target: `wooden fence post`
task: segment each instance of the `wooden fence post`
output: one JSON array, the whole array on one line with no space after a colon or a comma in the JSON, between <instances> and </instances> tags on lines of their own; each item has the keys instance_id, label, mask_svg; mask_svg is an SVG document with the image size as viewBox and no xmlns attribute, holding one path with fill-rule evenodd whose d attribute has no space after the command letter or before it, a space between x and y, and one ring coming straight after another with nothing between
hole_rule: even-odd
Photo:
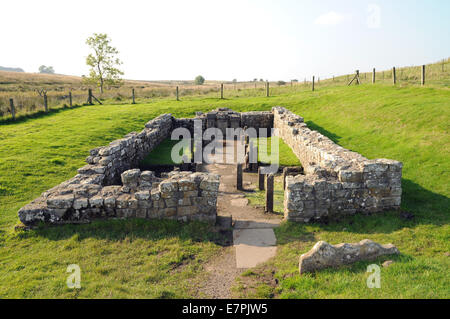
<instances>
[{"instance_id":1,"label":"wooden fence post","mask_svg":"<svg viewBox=\"0 0 450 319\"><path fill-rule=\"evenodd\" d=\"M236 184L237 190L241 190L243 189L242 184L243 186L243 174L242 163L238 163L236 169L237 167Z\"/></svg>"},{"instance_id":2,"label":"wooden fence post","mask_svg":"<svg viewBox=\"0 0 450 319\"><path fill-rule=\"evenodd\" d=\"M269 81L267 81L266 84L266 97L269 97L270 95Z\"/></svg>"},{"instance_id":3,"label":"wooden fence post","mask_svg":"<svg viewBox=\"0 0 450 319\"><path fill-rule=\"evenodd\" d=\"M15 110L14 101L11 97L10 100L10 104L12 119L15 120Z\"/></svg>"},{"instance_id":4,"label":"wooden fence post","mask_svg":"<svg viewBox=\"0 0 450 319\"><path fill-rule=\"evenodd\" d=\"M395 86L396 82L396 69L394 66L392 70L393 83Z\"/></svg>"},{"instance_id":5,"label":"wooden fence post","mask_svg":"<svg viewBox=\"0 0 450 319\"><path fill-rule=\"evenodd\" d=\"M135 90L136 89L132 88L132 104L136 104L135 101Z\"/></svg>"},{"instance_id":6,"label":"wooden fence post","mask_svg":"<svg viewBox=\"0 0 450 319\"><path fill-rule=\"evenodd\" d=\"M176 100L179 101L179 88L180 87L176 86Z\"/></svg>"},{"instance_id":7,"label":"wooden fence post","mask_svg":"<svg viewBox=\"0 0 450 319\"><path fill-rule=\"evenodd\" d=\"M266 200L265 207L265 212L271 212L272 214L273 210L274 182L274 175L272 174L268 174L266 180L266 185L265 202Z\"/></svg>"},{"instance_id":8,"label":"wooden fence post","mask_svg":"<svg viewBox=\"0 0 450 319\"><path fill-rule=\"evenodd\" d=\"M223 99L224 97L224 93L223 95L224 89L224 85L225 84L221 83L221 89L220 87L221 97L219 98Z\"/></svg>"},{"instance_id":9,"label":"wooden fence post","mask_svg":"<svg viewBox=\"0 0 450 319\"><path fill-rule=\"evenodd\" d=\"M88 89L88 103L89 105L93 105L92 98L92 94L93 96L92 91L92 89Z\"/></svg>"},{"instance_id":10,"label":"wooden fence post","mask_svg":"<svg viewBox=\"0 0 450 319\"><path fill-rule=\"evenodd\" d=\"M282 179L283 177L283 190L285 190L286 186L286 178L288 173L288 169L286 166L283 170Z\"/></svg>"},{"instance_id":11,"label":"wooden fence post","mask_svg":"<svg viewBox=\"0 0 450 319\"><path fill-rule=\"evenodd\" d=\"M258 186L260 191L264 190L264 186L265 176L266 175L262 174L262 167L259 167L258 170Z\"/></svg>"},{"instance_id":12,"label":"wooden fence post","mask_svg":"<svg viewBox=\"0 0 450 319\"><path fill-rule=\"evenodd\" d=\"M73 92L69 91L69 106L72 107L72 93Z\"/></svg>"},{"instance_id":13,"label":"wooden fence post","mask_svg":"<svg viewBox=\"0 0 450 319\"><path fill-rule=\"evenodd\" d=\"M426 66L424 65L422 65L421 72L421 84L422 86L425 85L425 76Z\"/></svg>"},{"instance_id":14,"label":"wooden fence post","mask_svg":"<svg viewBox=\"0 0 450 319\"><path fill-rule=\"evenodd\" d=\"M315 84L315 76L313 76L312 79L312 91L314 91L315 87L314 88Z\"/></svg>"},{"instance_id":15,"label":"wooden fence post","mask_svg":"<svg viewBox=\"0 0 450 319\"><path fill-rule=\"evenodd\" d=\"M44 99L44 104L45 112L48 112L48 100L46 92L44 92L44 97L43 95Z\"/></svg>"},{"instance_id":16,"label":"wooden fence post","mask_svg":"<svg viewBox=\"0 0 450 319\"><path fill-rule=\"evenodd\" d=\"M372 84L374 84L376 80L376 70L377 69L373 68L372 79Z\"/></svg>"}]
</instances>

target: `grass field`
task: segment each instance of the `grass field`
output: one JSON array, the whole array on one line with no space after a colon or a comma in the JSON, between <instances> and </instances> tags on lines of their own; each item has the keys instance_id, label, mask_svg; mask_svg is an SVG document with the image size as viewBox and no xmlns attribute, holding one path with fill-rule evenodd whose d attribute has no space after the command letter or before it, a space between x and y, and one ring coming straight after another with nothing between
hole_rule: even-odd
<instances>
[{"instance_id":1,"label":"grass field","mask_svg":"<svg viewBox=\"0 0 450 319\"><path fill-rule=\"evenodd\" d=\"M132 131L141 130L147 121L160 114L169 112L178 117L194 116L194 111L206 111L219 107L229 107L237 111L267 110L276 105L282 105L303 116L310 127L318 130L346 148L359 152L369 158L391 158L404 162L402 208L414 214L416 218L409 220L400 219L398 212L389 212L373 216L357 216L327 225L305 225L286 223L276 230L279 246L278 254L273 260L241 277L234 291L240 296L295 298L339 298L343 297L394 298L413 298L450 297L449 257L444 254L450 252L449 202L450 140L448 132L450 120L450 90L446 88L395 87L383 85L363 85L358 87L326 87L313 92L290 91L270 97L239 97L222 100L216 98L188 97L179 102L162 99L143 104L100 105L63 109L45 115L21 119L15 123L4 123L0 128L0 298L23 297L31 298L52 297L60 298L125 297L187 297L196 295L196 286L203 276L202 265L220 250L218 235L202 224L181 225L175 222L139 221L118 221L98 222L88 225L43 228L24 233L14 231L18 209L48 189L75 175L91 148L104 145ZM364 238L397 245L401 253L392 266L382 269L382 288L373 290L365 287L366 263L359 263L350 267L299 277L297 270L299 255L310 249L317 240L323 239L332 243L357 241ZM74 292L65 286L67 264L78 263L82 270L82 289ZM274 276L278 281L277 286L271 283Z\"/></svg>"},{"instance_id":2,"label":"grass field","mask_svg":"<svg viewBox=\"0 0 450 319\"><path fill-rule=\"evenodd\" d=\"M69 105L69 90L72 94L72 105L84 105L87 101L87 88L92 88L95 96L106 104L126 104L132 102L132 89L134 89L136 101L140 103L147 103L152 100L159 99L175 99L176 86L179 88L179 95L181 99L197 97L215 98L220 96L220 84L224 83L224 94L225 98L248 97L264 97L266 93L266 81L245 81L241 82L223 81L207 81L202 85L195 85L193 80L179 81L152 81L124 80L122 87L110 87L101 95L97 87L83 84L81 77L74 76L10 72L0 71L0 124L11 119L11 114L9 98L13 98L17 117L44 112L43 99L35 90L44 89L48 91L48 108L57 110ZM426 65L426 87L446 88L450 87L450 59L446 59ZM270 81L270 95L291 95L309 91L311 87L311 79L304 78L294 82L282 84L278 81ZM396 68L396 82L398 87L413 86L419 86L421 82L421 66L404 66ZM319 89L338 86L345 86L355 74L348 74L320 80L320 75L316 75L315 87ZM392 85L392 70L376 70L376 84ZM372 82L372 73L360 69L360 79L364 85Z\"/></svg>"}]
</instances>

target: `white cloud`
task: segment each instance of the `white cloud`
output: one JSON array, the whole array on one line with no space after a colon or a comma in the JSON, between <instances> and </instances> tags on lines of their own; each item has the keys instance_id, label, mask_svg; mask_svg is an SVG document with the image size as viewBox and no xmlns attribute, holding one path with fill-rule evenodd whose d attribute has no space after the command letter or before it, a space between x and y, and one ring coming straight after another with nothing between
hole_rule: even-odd
<instances>
[{"instance_id":1,"label":"white cloud","mask_svg":"<svg viewBox=\"0 0 450 319\"><path fill-rule=\"evenodd\" d=\"M344 20L344 16L340 14L333 11L331 11L329 12L321 15L315 20L315 24L324 25L336 25L340 23Z\"/></svg>"}]
</instances>

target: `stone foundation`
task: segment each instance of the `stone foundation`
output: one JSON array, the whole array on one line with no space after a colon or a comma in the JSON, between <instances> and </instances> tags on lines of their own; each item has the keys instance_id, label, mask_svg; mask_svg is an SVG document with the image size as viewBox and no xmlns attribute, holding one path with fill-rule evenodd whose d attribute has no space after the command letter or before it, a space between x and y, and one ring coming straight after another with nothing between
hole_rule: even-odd
<instances>
[{"instance_id":1,"label":"stone foundation","mask_svg":"<svg viewBox=\"0 0 450 319\"><path fill-rule=\"evenodd\" d=\"M274 115L274 127L278 129L278 134L292 149L301 162L306 175L287 176L285 190L285 218L293 221L306 222L336 215L351 215L357 212L370 213L400 208L402 188L401 187L402 163L394 160L380 159L370 160L355 152L350 151L336 144L326 137L316 131L310 130L304 122L303 118L282 107L274 107L273 111Z\"/></svg>"},{"instance_id":2,"label":"stone foundation","mask_svg":"<svg viewBox=\"0 0 450 319\"><path fill-rule=\"evenodd\" d=\"M292 221L307 222L337 215L348 215L358 212L369 213L399 208L401 200L402 162L383 159L369 160L361 155L339 146L326 137L308 128L301 117L282 107L274 107L271 112L248 112L238 113L226 108L220 108L205 114L197 112L195 118L175 118L170 114L164 114L148 122L140 133L132 132L106 146L93 149L85 161L89 164L79 169L76 176L45 192L41 196L19 210L19 219L28 225L41 221L51 223L68 223L85 222L95 218L119 217L162 218L185 220L203 220L214 223L216 216L216 205L219 179L217 175L204 173L172 172L159 179L150 171L135 169L148 153L164 140L170 137L173 130L180 127L187 128L193 135L195 119L201 121L202 131L211 127L219 128L225 135L227 128L254 128L258 134L260 128L276 128L279 135L301 161L305 174L285 174L285 218Z\"/></svg>"},{"instance_id":3,"label":"stone foundation","mask_svg":"<svg viewBox=\"0 0 450 319\"><path fill-rule=\"evenodd\" d=\"M141 171L137 169L130 169L138 166L140 161L160 143L165 139L170 137L171 131L177 127L188 125L192 119L176 119L169 114L164 114L150 121L145 125L145 129L138 133L133 132L128 134L123 138L112 142L107 146L94 148L86 159L87 165L79 169L76 176L45 192L41 196L19 210L18 214L21 221L28 226L41 222L53 224L76 223L84 223L96 218L162 218L182 220L199 220L215 223L217 194L219 185L219 176L207 173L173 172L166 174L166 178L157 178L152 171Z\"/></svg>"}]
</instances>

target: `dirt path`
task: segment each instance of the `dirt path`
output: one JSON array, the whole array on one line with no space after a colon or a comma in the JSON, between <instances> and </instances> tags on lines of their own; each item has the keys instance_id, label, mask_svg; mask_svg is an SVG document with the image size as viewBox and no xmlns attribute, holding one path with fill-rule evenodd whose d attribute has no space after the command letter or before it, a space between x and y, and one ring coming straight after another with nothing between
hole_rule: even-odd
<instances>
[{"instance_id":1,"label":"dirt path","mask_svg":"<svg viewBox=\"0 0 450 319\"><path fill-rule=\"evenodd\" d=\"M217 209L218 216L232 217L233 223L233 246L225 247L221 255L209 262L205 267L209 277L199 290L210 298L231 298L231 288L237 276L244 271L272 257L276 251L276 241L273 230L281 221L281 217L277 215L264 213L263 209L254 207L248 205L248 200L245 196L245 192L255 190L257 179L256 174L244 173L244 191L237 191L236 186L236 164L215 164L205 165L204 169L209 172L218 174L221 176ZM226 148L232 147L232 143L227 144ZM222 154L216 154L218 157Z\"/></svg>"}]
</instances>

